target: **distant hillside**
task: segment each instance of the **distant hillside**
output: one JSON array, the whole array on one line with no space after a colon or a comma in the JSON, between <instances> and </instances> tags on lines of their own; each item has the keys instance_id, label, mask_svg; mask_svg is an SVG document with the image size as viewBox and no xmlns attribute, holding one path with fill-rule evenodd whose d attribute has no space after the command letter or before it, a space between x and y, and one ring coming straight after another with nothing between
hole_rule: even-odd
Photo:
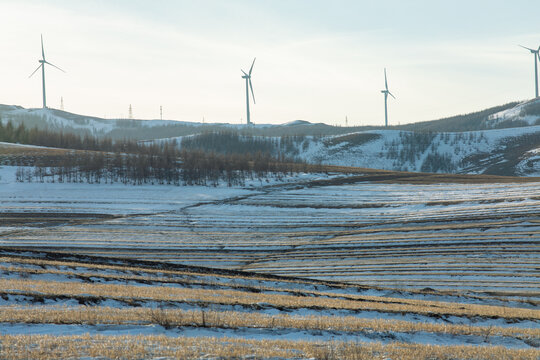
<instances>
[{"instance_id":1,"label":"distant hillside","mask_svg":"<svg viewBox=\"0 0 540 360\"><path fill-rule=\"evenodd\" d=\"M261 136L304 135L333 135L374 128L372 127L356 127L342 128L320 123L316 124L302 120L298 120L282 125L258 124L248 127L246 125L218 123L204 123L167 120L106 119L76 114L54 109L26 109L19 106L7 105L0 105L0 118L4 123L11 121L15 126L23 122L28 129L34 127L56 131L60 131L82 135L86 134L101 137L109 137L113 139L123 139L146 140L191 135L206 132L232 130L239 131L249 134Z\"/></svg>"},{"instance_id":2,"label":"distant hillside","mask_svg":"<svg viewBox=\"0 0 540 360\"><path fill-rule=\"evenodd\" d=\"M16 125L22 122L28 127L36 127L43 129L73 133L81 135L88 134L101 137L110 137L114 139L125 139L146 140L170 137L177 137L209 132L232 130L239 131L245 134L257 136L278 136L293 135L316 136L342 135L349 133L373 130L384 130L384 127L369 126L357 127L345 127L333 126L322 123L311 123L305 120L296 120L280 125L258 124L249 127L245 125L216 123L210 124L170 120L105 119L97 117L85 116L54 109L26 109L19 106L9 105L0 105L0 119L4 122L11 121ZM386 129L414 131L455 132L482 130L494 128L510 128L538 124L540 120L540 103L537 99L522 103L515 102L464 115L460 115L443 119L390 127Z\"/></svg>"},{"instance_id":3,"label":"distant hillside","mask_svg":"<svg viewBox=\"0 0 540 360\"><path fill-rule=\"evenodd\" d=\"M420 122L405 125L397 126L395 128L412 131L425 131L448 132L471 131L489 128L486 121L494 114L511 109L519 105L518 101L507 104L464 115L459 115L437 120ZM513 124L506 124L510 127L514 127Z\"/></svg>"},{"instance_id":4,"label":"distant hillside","mask_svg":"<svg viewBox=\"0 0 540 360\"><path fill-rule=\"evenodd\" d=\"M181 148L226 154L267 153L280 158L291 158L310 163L361 167L403 171L459 173L480 173L501 175L540 176L540 98L525 102L508 104L469 114L439 120L386 128L382 127L336 127L320 123L314 124L300 119L281 125L256 125L206 124L165 120L136 120L122 119L112 120L83 116L52 109L26 109L16 106L0 105L0 117L3 122L24 123L28 129L35 126L52 131L60 131L82 135L86 134L117 139L145 140L149 142L166 142L174 139Z\"/></svg>"},{"instance_id":5,"label":"distant hillside","mask_svg":"<svg viewBox=\"0 0 540 360\"><path fill-rule=\"evenodd\" d=\"M514 102L469 114L455 116L438 120L414 123L395 127L395 128L412 131L460 132L465 131L482 130L496 128L509 128L536 125L540 125L540 99L534 99L523 103Z\"/></svg>"},{"instance_id":6,"label":"distant hillside","mask_svg":"<svg viewBox=\"0 0 540 360\"><path fill-rule=\"evenodd\" d=\"M303 136L257 137L233 132L217 133L207 133L185 137L174 138L179 147L189 150L201 150L225 154L236 153L252 153L259 152L292 158L309 163L419 172L460 173L529 176L540 176L540 125L519 128L482 130L467 132L417 132L393 130L375 130L330 136Z\"/></svg>"}]
</instances>

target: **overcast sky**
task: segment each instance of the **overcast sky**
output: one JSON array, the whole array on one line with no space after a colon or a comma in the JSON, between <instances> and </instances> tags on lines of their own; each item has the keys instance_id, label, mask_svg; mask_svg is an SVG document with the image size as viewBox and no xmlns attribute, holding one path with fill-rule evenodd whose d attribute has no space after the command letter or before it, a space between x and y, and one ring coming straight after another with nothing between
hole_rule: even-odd
<instances>
[{"instance_id":1,"label":"overcast sky","mask_svg":"<svg viewBox=\"0 0 540 360\"><path fill-rule=\"evenodd\" d=\"M240 0L159 0L75 1L71 0L25 1L0 0L0 103L41 107L41 73L28 77L39 64L41 33L44 37L46 59L67 72L61 72L49 66L46 70L48 106L58 108L63 97L65 111L110 118L127 117L130 103L136 118L157 119L162 104L165 119L238 123L245 120L245 85L240 69L248 70L253 58L257 57L252 78L257 103L252 108L252 121L256 123L282 123L298 119L344 125L346 115L350 125L384 124L383 69L387 67L389 87L397 99L389 99L389 124L432 120L534 97L534 71L533 56L517 44L537 48L540 44L540 0L445 1L278 0L272 1Z\"/></svg>"}]
</instances>

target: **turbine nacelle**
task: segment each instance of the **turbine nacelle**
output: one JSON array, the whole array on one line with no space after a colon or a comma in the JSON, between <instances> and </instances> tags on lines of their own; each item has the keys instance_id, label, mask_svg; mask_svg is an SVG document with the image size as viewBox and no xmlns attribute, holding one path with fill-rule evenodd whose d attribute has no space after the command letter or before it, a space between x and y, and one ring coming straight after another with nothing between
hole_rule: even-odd
<instances>
[{"instance_id":1,"label":"turbine nacelle","mask_svg":"<svg viewBox=\"0 0 540 360\"><path fill-rule=\"evenodd\" d=\"M521 45L518 45L521 47L528 50L532 53L534 54L538 54L540 51L540 45L539 48L536 50L532 49Z\"/></svg>"},{"instance_id":2,"label":"turbine nacelle","mask_svg":"<svg viewBox=\"0 0 540 360\"><path fill-rule=\"evenodd\" d=\"M389 95L393 97L395 99L396 99L395 97L390 91L386 90L381 90L381 93L385 94L386 96Z\"/></svg>"}]
</instances>

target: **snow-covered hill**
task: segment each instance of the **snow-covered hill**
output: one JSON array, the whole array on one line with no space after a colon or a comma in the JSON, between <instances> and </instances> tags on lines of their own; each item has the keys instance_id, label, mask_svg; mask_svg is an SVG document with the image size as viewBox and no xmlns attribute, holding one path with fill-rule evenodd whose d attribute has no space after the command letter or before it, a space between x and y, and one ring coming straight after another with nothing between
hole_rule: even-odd
<instances>
[{"instance_id":1,"label":"snow-covered hill","mask_svg":"<svg viewBox=\"0 0 540 360\"><path fill-rule=\"evenodd\" d=\"M195 138L209 132L235 132L240 134L234 146L226 141L216 147L216 138L199 145L199 149L220 152L233 152L242 147L242 142L250 144L240 151L273 151L274 155L284 155L311 163L351 166L408 171L463 173L486 173L502 175L540 176L540 98L529 101L509 104L476 113L425 123L410 124L415 131L409 131L405 125L397 128L345 128L313 123L303 120L298 120L280 125L258 125L252 126L224 124L207 124L167 120L157 120L105 119L74 114L54 109L25 109L18 106L0 105L0 119L5 123L10 120L15 124L22 122L28 127L36 126L47 129L123 139L128 138L153 141L164 141L176 139L179 146L187 147L183 140ZM450 128L453 120L459 129L471 128L478 129L474 131L442 132L431 131L438 128Z\"/></svg>"},{"instance_id":2,"label":"snow-covered hill","mask_svg":"<svg viewBox=\"0 0 540 360\"><path fill-rule=\"evenodd\" d=\"M484 123L488 128L502 127L532 125L540 125L540 97L532 100L526 101L519 104L512 108L498 112L489 116Z\"/></svg>"},{"instance_id":3,"label":"snow-covered hill","mask_svg":"<svg viewBox=\"0 0 540 360\"><path fill-rule=\"evenodd\" d=\"M220 153L239 152L271 152L276 156L280 155L304 161L308 163L371 168L402 171L425 172L486 174L529 176L540 176L540 125L525 127L464 132L417 132L393 130L374 130L331 136L258 137L244 135L233 135L206 134L157 140L161 142L174 139L180 148L211 151Z\"/></svg>"},{"instance_id":4,"label":"snow-covered hill","mask_svg":"<svg viewBox=\"0 0 540 360\"><path fill-rule=\"evenodd\" d=\"M313 124L307 121L299 120L280 125L262 124L253 124L248 127L244 124L210 123L170 120L107 119L71 113L62 110L37 108L27 109L17 105L0 105L0 121L5 124L9 121L16 126L23 122L27 128L36 128L67 132L82 135L86 134L101 137L107 137L123 139L128 138L139 140L145 140L175 136L184 136L208 131L245 130L257 132L267 132L280 135L289 133L304 132L306 128L314 128L307 132L333 134L347 132L342 129L324 124Z\"/></svg>"},{"instance_id":5,"label":"snow-covered hill","mask_svg":"<svg viewBox=\"0 0 540 360\"><path fill-rule=\"evenodd\" d=\"M54 109L26 109L19 106L0 104L0 120L4 123L11 121L15 126L22 122L27 127L36 127L44 129L74 133L81 135L90 135L120 139L152 140L153 139L191 135L211 131L239 131L257 136L340 135L361 131L386 129L383 127L366 126L360 127L347 127L333 126L322 123L311 123L305 120L296 120L281 124L256 124L249 127L243 124L207 123L171 120L106 119L97 117L82 115ZM540 99L518 103L511 103L469 114L431 121L414 123L398 126L391 128L407 131L466 131L539 125L540 117Z\"/></svg>"},{"instance_id":6,"label":"snow-covered hill","mask_svg":"<svg viewBox=\"0 0 540 360\"><path fill-rule=\"evenodd\" d=\"M3 123L10 121L16 126L20 123L24 123L26 127L37 127L41 129L57 130L82 134L88 134L96 136L105 136L116 137L117 133L124 133L124 136L134 135L139 131L142 133L148 133L148 130L166 128L186 128L199 127L203 124L192 122L183 122L171 120L145 120L123 119L106 119L95 117L75 114L55 109L46 109L40 108L26 109L19 106L7 105L0 105L0 117Z\"/></svg>"},{"instance_id":7,"label":"snow-covered hill","mask_svg":"<svg viewBox=\"0 0 540 360\"><path fill-rule=\"evenodd\" d=\"M419 133L391 130L379 130L331 137L306 139L308 145L302 144L297 156L307 162L395 170L423 172L470 173L486 173L503 175L540 176L540 125L527 127L454 133Z\"/></svg>"}]
</instances>

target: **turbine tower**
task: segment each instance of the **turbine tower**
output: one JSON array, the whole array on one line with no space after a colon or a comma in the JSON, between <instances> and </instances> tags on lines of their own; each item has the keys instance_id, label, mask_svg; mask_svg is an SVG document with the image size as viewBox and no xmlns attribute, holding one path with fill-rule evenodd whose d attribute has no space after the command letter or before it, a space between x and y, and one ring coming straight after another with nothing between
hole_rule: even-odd
<instances>
[{"instance_id":1,"label":"turbine tower","mask_svg":"<svg viewBox=\"0 0 540 360\"><path fill-rule=\"evenodd\" d=\"M538 63L539 60L540 61L540 56L539 51L540 53L540 47L536 50L520 45L519 46L521 47L528 50L532 53L534 57L535 77L535 97L536 99L539 95L538 82ZM537 57L538 59L538 60L537 62Z\"/></svg>"},{"instance_id":2,"label":"turbine tower","mask_svg":"<svg viewBox=\"0 0 540 360\"><path fill-rule=\"evenodd\" d=\"M251 92L254 104L255 104L255 99L252 85L251 80L251 75L256 58L254 58L253 62L249 71L249 73L247 73L243 70L241 70L244 75L242 77L246 82L246 99L247 119L247 125L251 125L249 105L249 90L251 90Z\"/></svg>"},{"instance_id":3,"label":"turbine tower","mask_svg":"<svg viewBox=\"0 0 540 360\"><path fill-rule=\"evenodd\" d=\"M45 57L43 43L43 36L41 35L42 58L42 59L38 61L40 64L29 77L29 78L32 77L41 67L42 73L42 84L43 102L43 106L44 110L47 106L46 105L46 96L45 77L45 64L51 65L52 66L62 71L62 72L66 72L57 66L45 60Z\"/></svg>"},{"instance_id":4,"label":"turbine tower","mask_svg":"<svg viewBox=\"0 0 540 360\"><path fill-rule=\"evenodd\" d=\"M389 126L388 125L388 120L387 103L388 95L392 96L395 99L394 95L388 90L387 78L386 73L386 68L384 69L385 81L385 89L380 91L384 94L385 106L385 127Z\"/></svg>"}]
</instances>

